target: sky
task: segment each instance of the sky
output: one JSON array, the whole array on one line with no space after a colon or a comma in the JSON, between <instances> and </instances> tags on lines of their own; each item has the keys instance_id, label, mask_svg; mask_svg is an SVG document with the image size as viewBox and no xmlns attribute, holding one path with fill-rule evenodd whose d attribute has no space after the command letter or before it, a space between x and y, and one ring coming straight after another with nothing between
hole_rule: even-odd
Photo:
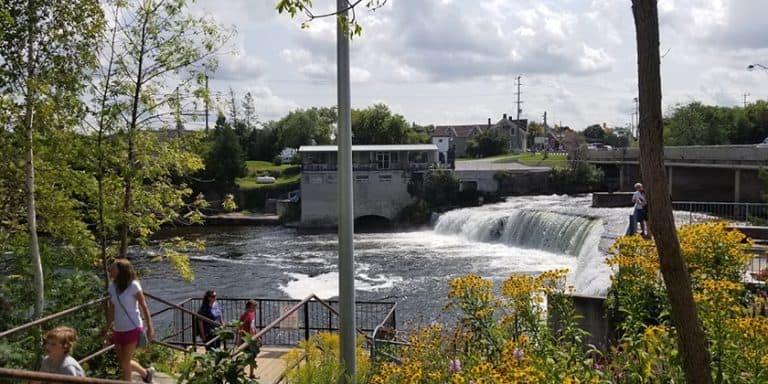
<instances>
[{"instance_id":1,"label":"sky","mask_svg":"<svg viewBox=\"0 0 768 384\"><path fill-rule=\"evenodd\" d=\"M521 76L521 118L541 122L546 111L548 125L560 124L579 130L594 123L628 127L633 120L637 83L635 33L630 0L388 0L384 6L371 13L362 7L355 13L364 33L350 42L352 108L362 108L382 102L411 122L423 125L485 124L490 117L494 122L506 114L516 114L516 77ZM210 76L211 92L227 92L231 87L239 97L251 91L259 121L277 120L294 109L336 105L336 19L314 19L305 30L300 27L307 17L278 14L274 8L277 0L198 0L189 11L196 15L214 18L222 25L238 30L219 59L219 70ZM666 114L676 105L694 101L725 106L736 106L748 102L768 98L768 70L747 70L748 64L759 63L768 66L768 0L659 0L661 39L663 106ZM317 13L335 10L334 0L314 0Z\"/></svg>"}]
</instances>

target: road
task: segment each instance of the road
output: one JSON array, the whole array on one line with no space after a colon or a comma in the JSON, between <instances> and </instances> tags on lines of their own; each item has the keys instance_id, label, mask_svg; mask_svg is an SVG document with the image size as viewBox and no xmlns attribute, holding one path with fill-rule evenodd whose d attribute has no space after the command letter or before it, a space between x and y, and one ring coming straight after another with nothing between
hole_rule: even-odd
<instances>
[{"instance_id":1,"label":"road","mask_svg":"<svg viewBox=\"0 0 768 384\"><path fill-rule=\"evenodd\" d=\"M455 171L478 171L501 170L530 171L547 171L551 169L550 167L537 167L529 166L516 162L495 162L495 159L478 159L474 160L460 160L455 162Z\"/></svg>"}]
</instances>

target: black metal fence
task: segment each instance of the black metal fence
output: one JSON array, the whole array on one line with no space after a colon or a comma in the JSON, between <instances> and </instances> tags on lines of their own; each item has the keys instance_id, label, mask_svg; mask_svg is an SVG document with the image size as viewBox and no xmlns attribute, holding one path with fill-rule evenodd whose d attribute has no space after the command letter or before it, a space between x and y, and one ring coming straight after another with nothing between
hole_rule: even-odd
<instances>
[{"instance_id":1,"label":"black metal fence","mask_svg":"<svg viewBox=\"0 0 768 384\"><path fill-rule=\"evenodd\" d=\"M292 313L277 326L262 334L262 344L267 345L295 345L300 341L305 340L320 332L337 332L339 328L339 318L334 312L318 301L313 300L303 304L301 309ZM357 301L355 311L357 329L369 335L381 324L391 328L396 328L396 318L394 314L395 302L381 302ZM258 333L302 300L284 299L253 299L257 303L254 325ZM172 337L166 340L168 343L184 346L200 344L197 338L197 319L190 313L183 311L174 311L172 327ZM245 308L248 298L218 298L217 300L222 312L222 317L225 323L239 319ZM197 312L201 304L201 299L194 298L184 301L178 305L191 312ZM338 300L325 301L338 312Z\"/></svg>"}]
</instances>

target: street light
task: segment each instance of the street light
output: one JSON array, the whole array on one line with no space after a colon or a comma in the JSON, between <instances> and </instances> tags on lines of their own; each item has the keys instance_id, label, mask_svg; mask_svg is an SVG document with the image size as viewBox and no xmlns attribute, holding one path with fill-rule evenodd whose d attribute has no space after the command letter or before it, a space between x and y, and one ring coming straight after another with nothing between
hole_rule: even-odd
<instances>
[{"instance_id":1,"label":"street light","mask_svg":"<svg viewBox=\"0 0 768 384\"><path fill-rule=\"evenodd\" d=\"M751 64L747 66L748 71L749 70L753 70L756 68L760 68L768 71L768 66L767 66L757 63L753 64Z\"/></svg>"}]
</instances>

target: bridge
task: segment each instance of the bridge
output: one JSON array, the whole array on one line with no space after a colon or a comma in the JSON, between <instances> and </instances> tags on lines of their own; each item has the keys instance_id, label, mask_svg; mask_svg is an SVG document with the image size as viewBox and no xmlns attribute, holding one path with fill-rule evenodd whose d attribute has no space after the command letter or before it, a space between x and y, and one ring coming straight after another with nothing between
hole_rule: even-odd
<instances>
[{"instance_id":1,"label":"bridge","mask_svg":"<svg viewBox=\"0 0 768 384\"><path fill-rule=\"evenodd\" d=\"M721 146L672 146L664 148L664 159L668 180L669 192L673 200L690 201L749 202L761 202L765 183L759 179L759 170L768 165L768 147L764 148L753 145L723 145ZM609 189L617 191L629 191L633 189L634 182L641 181L639 166L639 148L622 148L611 150L588 150L584 160L601 168L605 175L605 186Z\"/></svg>"}]
</instances>

